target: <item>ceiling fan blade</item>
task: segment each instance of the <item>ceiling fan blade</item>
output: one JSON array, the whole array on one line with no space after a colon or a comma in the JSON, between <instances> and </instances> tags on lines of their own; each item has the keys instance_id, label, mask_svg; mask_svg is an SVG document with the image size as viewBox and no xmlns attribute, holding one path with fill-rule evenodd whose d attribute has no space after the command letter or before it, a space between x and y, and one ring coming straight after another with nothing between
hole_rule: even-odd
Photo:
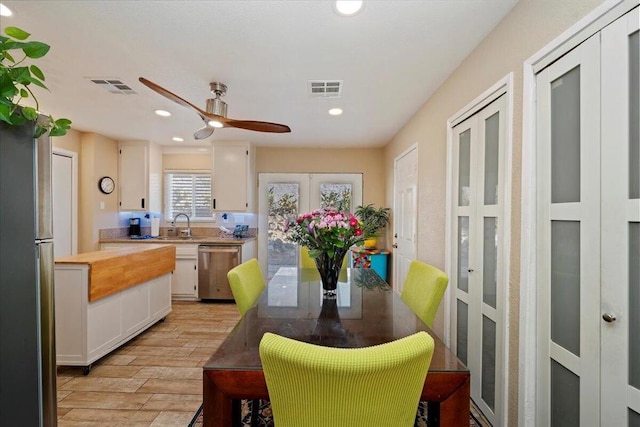
<instances>
[{"instance_id":1,"label":"ceiling fan blade","mask_svg":"<svg viewBox=\"0 0 640 427\"><path fill-rule=\"evenodd\" d=\"M185 100L177 95L166 89L147 79L143 77L139 77L139 81L146 86L161 95L183 106L191 109L195 111L203 120L207 120L207 113L196 106Z\"/></svg>"},{"instance_id":2,"label":"ceiling fan blade","mask_svg":"<svg viewBox=\"0 0 640 427\"><path fill-rule=\"evenodd\" d=\"M205 122L214 121L223 125L220 127L231 127L260 132L279 133L286 133L291 132L291 129L285 125L275 123L258 121L234 120L215 114L203 110L170 91L143 77L139 77L139 81L146 86L161 95L175 102L196 112ZM206 126L200 129L194 134L194 138L201 139L208 137L213 133L214 126ZM206 135L199 138L196 136Z\"/></svg>"},{"instance_id":3,"label":"ceiling fan blade","mask_svg":"<svg viewBox=\"0 0 640 427\"><path fill-rule=\"evenodd\" d=\"M204 127L197 130L194 134L194 139L199 140L201 140L210 137L214 132L215 128L205 125Z\"/></svg>"},{"instance_id":4,"label":"ceiling fan blade","mask_svg":"<svg viewBox=\"0 0 640 427\"><path fill-rule=\"evenodd\" d=\"M282 124L272 123L271 122L255 121L239 120L227 119L223 122L225 125L225 127L232 127L261 132L278 133L286 133L291 132L290 127Z\"/></svg>"}]
</instances>

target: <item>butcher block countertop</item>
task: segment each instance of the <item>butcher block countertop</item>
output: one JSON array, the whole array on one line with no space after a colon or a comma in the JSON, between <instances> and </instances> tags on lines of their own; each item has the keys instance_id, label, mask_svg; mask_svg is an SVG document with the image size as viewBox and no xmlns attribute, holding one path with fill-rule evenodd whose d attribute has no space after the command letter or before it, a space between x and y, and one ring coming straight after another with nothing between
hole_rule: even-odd
<instances>
[{"instance_id":1,"label":"butcher block countertop","mask_svg":"<svg viewBox=\"0 0 640 427\"><path fill-rule=\"evenodd\" d=\"M89 265L89 301L92 302L102 298L171 272L175 269L176 247L172 244L147 244L138 247L111 249L61 257L55 260L56 265Z\"/></svg>"}]
</instances>

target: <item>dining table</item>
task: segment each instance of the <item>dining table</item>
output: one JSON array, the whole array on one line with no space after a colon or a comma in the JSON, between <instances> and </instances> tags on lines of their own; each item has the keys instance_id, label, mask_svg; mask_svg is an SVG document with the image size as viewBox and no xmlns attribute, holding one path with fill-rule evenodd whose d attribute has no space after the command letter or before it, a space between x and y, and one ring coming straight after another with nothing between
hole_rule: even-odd
<instances>
[{"instance_id":1,"label":"dining table","mask_svg":"<svg viewBox=\"0 0 640 427\"><path fill-rule=\"evenodd\" d=\"M429 333L435 341L435 348L420 399L426 402L429 426L469 426L470 390L470 371L435 333L422 322L394 290L371 269L357 268L344 270L334 295L325 295L317 270L292 267L281 267L269 282L254 307L247 311L227 337L215 351L203 367L203 425L211 427L229 427L239 425L240 418L239 399L269 399L268 391L259 354L259 345L264 333L269 332L301 341L318 345L345 348L359 348L383 344L423 331Z\"/></svg>"}]
</instances>

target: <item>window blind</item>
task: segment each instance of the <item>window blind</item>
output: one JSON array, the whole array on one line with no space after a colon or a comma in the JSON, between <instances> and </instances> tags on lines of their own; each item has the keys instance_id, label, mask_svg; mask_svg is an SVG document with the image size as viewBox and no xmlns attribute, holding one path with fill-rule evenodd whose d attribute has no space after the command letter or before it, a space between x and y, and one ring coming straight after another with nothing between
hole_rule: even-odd
<instances>
[{"instance_id":1,"label":"window blind","mask_svg":"<svg viewBox=\"0 0 640 427\"><path fill-rule=\"evenodd\" d=\"M192 220L213 220L213 216L211 210L211 174L208 172L165 171L165 219L171 222L178 213L186 213Z\"/></svg>"}]
</instances>

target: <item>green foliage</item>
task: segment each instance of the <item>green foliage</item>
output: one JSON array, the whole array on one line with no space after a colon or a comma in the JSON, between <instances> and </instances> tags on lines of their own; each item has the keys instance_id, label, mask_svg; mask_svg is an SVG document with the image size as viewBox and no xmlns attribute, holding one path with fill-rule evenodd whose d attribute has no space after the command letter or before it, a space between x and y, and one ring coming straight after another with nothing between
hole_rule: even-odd
<instances>
[{"instance_id":1,"label":"green foliage","mask_svg":"<svg viewBox=\"0 0 640 427\"><path fill-rule=\"evenodd\" d=\"M390 208L380 208L376 209L371 203L365 206L358 206L356 209L355 214L362 223L362 229L365 237L373 237L377 235L377 233L387 225L390 219Z\"/></svg>"},{"instance_id":2,"label":"green foliage","mask_svg":"<svg viewBox=\"0 0 640 427\"><path fill-rule=\"evenodd\" d=\"M30 121L36 121L36 129L35 136L39 137L49 131L50 136L60 136L65 134L70 127L71 121L65 118L55 119L51 116L38 120L38 102L32 90L33 85L48 90L44 83L45 77L41 69L35 65L23 64L28 59L39 59L48 53L50 46L44 43L36 41L24 41L29 38L30 34L23 30L15 27L7 27L4 32L6 36L0 35L0 121L13 126L18 126ZM35 107L20 106L20 102L29 98L33 99ZM16 52L22 56L16 60L14 56Z\"/></svg>"}]
</instances>

